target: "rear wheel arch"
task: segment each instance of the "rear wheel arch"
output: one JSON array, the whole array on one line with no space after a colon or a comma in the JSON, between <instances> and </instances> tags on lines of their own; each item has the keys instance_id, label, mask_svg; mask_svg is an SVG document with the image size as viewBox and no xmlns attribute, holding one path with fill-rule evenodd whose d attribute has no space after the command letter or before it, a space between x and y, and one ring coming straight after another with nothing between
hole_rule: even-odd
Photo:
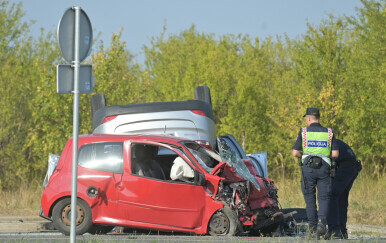
<instances>
[{"instance_id":1,"label":"rear wheel arch","mask_svg":"<svg viewBox=\"0 0 386 243\"><path fill-rule=\"evenodd\" d=\"M71 197L67 196L58 199L53 205L51 211L52 218L53 224L57 230L66 235L70 235L70 227L69 222L70 224L71 201ZM91 208L89 204L83 199L78 197L77 200L77 210L79 211L77 214L77 221L76 234L81 235L88 232L88 231L92 230L93 224Z\"/></svg>"},{"instance_id":2,"label":"rear wheel arch","mask_svg":"<svg viewBox=\"0 0 386 243\"><path fill-rule=\"evenodd\" d=\"M53 209L58 202L63 199L67 198L71 198L71 195L67 195L69 196L64 196L56 199L52 204L49 211L49 217L52 217L52 213Z\"/></svg>"},{"instance_id":3,"label":"rear wheel arch","mask_svg":"<svg viewBox=\"0 0 386 243\"><path fill-rule=\"evenodd\" d=\"M56 196L60 196L58 198L54 199L54 201L51 205L49 211L49 217L52 217L52 212L55 205L60 201L66 198L72 199L71 198L72 196L71 191L66 191ZM81 191L78 185L78 190L77 200L80 200L78 199L85 201L89 205L91 209L90 203L86 200L87 197L88 196L80 192Z\"/></svg>"}]
</instances>

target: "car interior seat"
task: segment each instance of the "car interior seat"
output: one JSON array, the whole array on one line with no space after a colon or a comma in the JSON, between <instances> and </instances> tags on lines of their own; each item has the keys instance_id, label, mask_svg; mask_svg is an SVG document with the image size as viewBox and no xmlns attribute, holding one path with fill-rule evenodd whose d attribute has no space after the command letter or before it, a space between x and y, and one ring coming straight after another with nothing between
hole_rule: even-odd
<instances>
[{"instance_id":1,"label":"car interior seat","mask_svg":"<svg viewBox=\"0 0 386 243\"><path fill-rule=\"evenodd\" d=\"M165 180L166 178L164 172L162 168L156 160L154 159L158 152L158 146L147 145L137 144L138 145L134 145L134 151L135 159L133 159L132 169L134 174L140 175L142 176Z\"/></svg>"}]
</instances>

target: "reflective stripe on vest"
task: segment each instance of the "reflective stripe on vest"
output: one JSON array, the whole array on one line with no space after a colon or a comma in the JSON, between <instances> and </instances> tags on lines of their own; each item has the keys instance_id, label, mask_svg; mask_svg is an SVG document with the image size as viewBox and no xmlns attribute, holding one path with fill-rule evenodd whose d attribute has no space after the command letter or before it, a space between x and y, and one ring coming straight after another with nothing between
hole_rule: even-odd
<instances>
[{"instance_id":1,"label":"reflective stripe on vest","mask_svg":"<svg viewBox=\"0 0 386 243\"><path fill-rule=\"evenodd\" d=\"M305 159L309 156L316 156L320 157L327 163L331 166L331 161L330 157L331 151L331 144L333 135L332 131L329 127L327 132L312 132L308 131L307 133L307 127L303 127L305 128L302 128L302 144L303 150L302 161L304 162Z\"/></svg>"}]
</instances>

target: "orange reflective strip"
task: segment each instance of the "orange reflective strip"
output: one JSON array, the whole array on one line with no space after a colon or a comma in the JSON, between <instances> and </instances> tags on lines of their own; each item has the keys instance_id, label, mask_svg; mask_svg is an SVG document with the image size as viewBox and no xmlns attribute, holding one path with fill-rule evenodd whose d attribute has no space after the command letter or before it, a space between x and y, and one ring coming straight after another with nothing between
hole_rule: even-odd
<instances>
[{"instance_id":1,"label":"orange reflective strip","mask_svg":"<svg viewBox=\"0 0 386 243\"><path fill-rule=\"evenodd\" d=\"M332 129L330 128L328 128L328 147L331 147L332 137L333 136Z\"/></svg>"},{"instance_id":2,"label":"orange reflective strip","mask_svg":"<svg viewBox=\"0 0 386 243\"><path fill-rule=\"evenodd\" d=\"M303 127L302 130L303 143L303 147L307 147L307 132L306 127Z\"/></svg>"}]
</instances>

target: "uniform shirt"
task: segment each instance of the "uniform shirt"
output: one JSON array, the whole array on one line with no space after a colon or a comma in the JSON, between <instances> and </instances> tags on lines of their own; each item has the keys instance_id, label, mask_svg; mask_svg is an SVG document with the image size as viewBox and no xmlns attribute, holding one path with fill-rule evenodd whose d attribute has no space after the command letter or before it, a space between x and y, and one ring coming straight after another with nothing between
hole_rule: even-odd
<instances>
[{"instance_id":1,"label":"uniform shirt","mask_svg":"<svg viewBox=\"0 0 386 243\"><path fill-rule=\"evenodd\" d=\"M316 132L328 132L328 129L320 125L322 124L319 123L313 123L308 127L307 131ZM302 151L302 129L300 129L299 134L298 132L297 138L293 147L294 150ZM339 148L335 138L335 135L333 135L331 147L331 150L338 150Z\"/></svg>"},{"instance_id":2,"label":"uniform shirt","mask_svg":"<svg viewBox=\"0 0 386 243\"><path fill-rule=\"evenodd\" d=\"M336 140L336 141L339 147L339 155L336 161L338 163L345 160L350 159L356 160L356 156L351 147L341 140L337 139Z\"/></svg>"}]
</instances>

